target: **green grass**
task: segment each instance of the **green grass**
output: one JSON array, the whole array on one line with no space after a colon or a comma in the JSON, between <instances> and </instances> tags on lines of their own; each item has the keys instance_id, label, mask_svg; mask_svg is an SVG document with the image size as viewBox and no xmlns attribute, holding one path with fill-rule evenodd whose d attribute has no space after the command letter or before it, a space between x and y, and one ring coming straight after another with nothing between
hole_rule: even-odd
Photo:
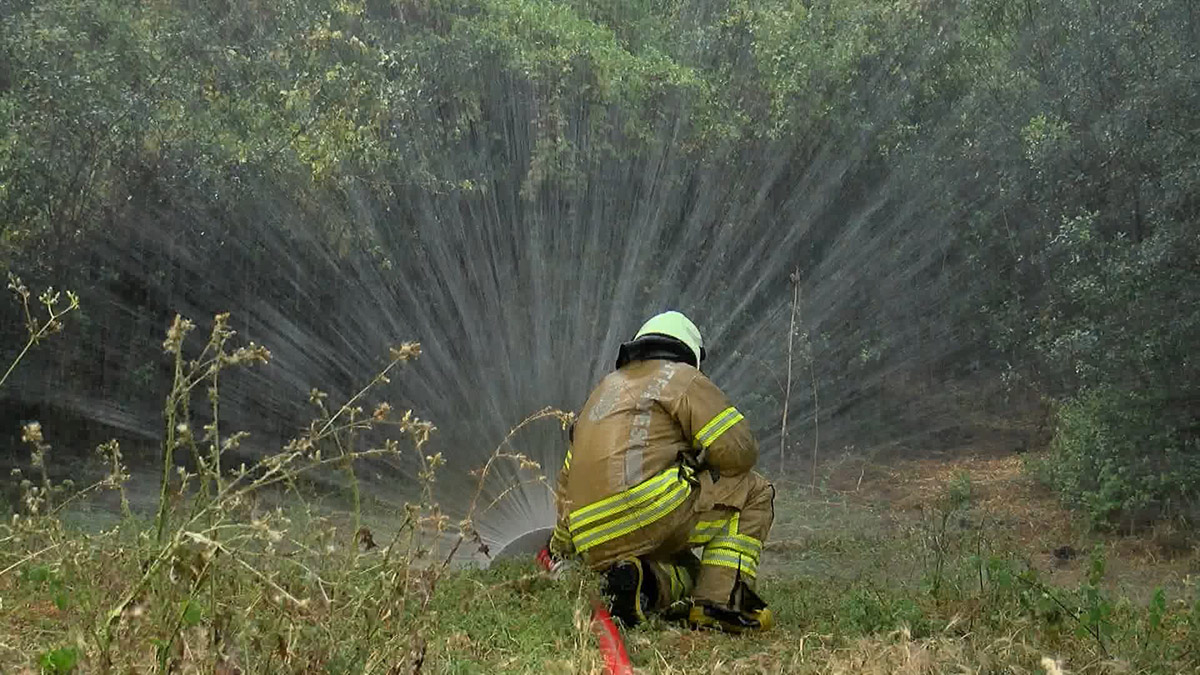
<instances>
[{"instance_id":1,"label":"green grass","mask_svg":"<svg viewBox=\"0 0 1200 675\"><path fill-rule=\"evenodd\" d=\"M771 633L741 637L694 631L657 620L623 633L635 667L646 673L743 672L1043 672L1042 658L1057 658L1073 672L1186 672L1200 665L1200 596L1159 595L1149 603L1132 602L1104 589L1102 561L1082 561L1090 577L1074 587L1048 584L1018 551L995 545L999 538L959 524L979 520L978 507L946 500L953 526L943 529L939 512L903 521L874 507L831 495L810 496L795 490L777 500L780 517L760 588L776 613L778 625ZM588 628L587 591L598 586L595 576L578 570L555 580L538 571L532 560L499 561L487 568L440 568L433 539L408 549L401 536L393 552L349 546L335 520L297 507L258 525L272 534L244 544L233 559L194 543L183 543L116 622L108 655L112 672L151 671L163 665L182 672L211 672L219 663L248 672L301 672L552 673L599 672L601 661ZM0 577L0 671L56 672L73 664L77 672L103 672L103 654L94 635L142 571L154 547L148 544L154 523L130 521L100 535L85 535L44 518L31 529L10 532L0 545L0 569L54 545ZM231 524L250 514L231 511L225 516Z\"/></svg>"}]
</instances>

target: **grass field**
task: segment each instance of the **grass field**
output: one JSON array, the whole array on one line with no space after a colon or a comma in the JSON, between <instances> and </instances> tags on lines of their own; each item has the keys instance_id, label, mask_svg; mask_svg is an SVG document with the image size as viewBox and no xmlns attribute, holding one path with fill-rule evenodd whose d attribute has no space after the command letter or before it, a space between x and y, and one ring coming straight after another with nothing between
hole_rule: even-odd
<instances>
[{"instance_id":1,"label":"grass field","mask_svg":"<svg viewBox=\"0 0 1200 675\"><path fill-rule=\"evenodd\" d=\"M657 621L624 633L627 646L639 673L886 673L1195 672L1200 663L1200 599L1192 579L1200 564L1182 534L1160 530L1134 538L1089 533L1023 472L1020 455L962 453L881 464L850 458L828 467L817 487L782 480L778 486L777 517L764 561L761 591L777 613L778 628L764 635L737 637L694 631ZM177 672L586 673L603 671L588 629L587 592L597 581L585 572L549 579L530 561L504 561L479 570L442 566L448 538L430 539L429 528L401 528L371 549L349 535L346 521L298 509L272 511L243 505L213 517L198 536L180 536L174 546L155 547L149 523L131 521L89 536L44 518L11 525L0 543L0 672L146 672L157 668Z\"/></svg>"}]
</instances>

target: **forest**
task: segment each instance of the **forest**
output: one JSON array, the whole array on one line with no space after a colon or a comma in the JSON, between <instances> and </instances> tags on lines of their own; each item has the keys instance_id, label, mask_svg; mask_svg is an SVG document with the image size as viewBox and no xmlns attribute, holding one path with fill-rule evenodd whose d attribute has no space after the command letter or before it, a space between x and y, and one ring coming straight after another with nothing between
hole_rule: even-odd
<instances>
[{"instance_id":1,"label":"forest","mask_svg":"<svg viewBox=\"0 0 1200 675\"><path fill-rule=\"evenodd\" d=\"M6 507L15 517L31 509L29 474L43 484L86 481L98 446L109 464L143 482L153 547L138 554L144 584L93 591L100 616L122 617L136 605L181 546L233 551L213 533L243 505L220 471L306 442L344 452L353 438L371 447L336 467L313 455L312 483L353 488L355 532L367 494L397 509L397 489L443 517L426 493L443 461L442 487L469 496L476 467L529 416L557 418L577 409L641 320L663 307L680 307L695 317L712 345L713 375L745 409L762 446L760 464L781 484L817 487L819 467L847 456L885 463L986 441L1021 456L1026 475L1094 530L1125 534L1194 525L1200 513L1200 5L1188 0L758 0L155 0L0 0L0 270L10 281L0 332L0 455ZM160 669L187 661L183 627L260 619L220 610L212 574L162 607L177 629L154 647ZM12 522L0 568L37 589L64 582L60 567L29 568L40 546L83 547L52 527ZM564 450L553 419L482 494L498 496L533 463L552 476ZM89 647L42 654L111 665L123 642L118 623L101 620L78 638ZM190 538L165 504L175 472L200 492L190 515L215 528ZM415 638L347 656L332 635L312 638L311 665L415 649ZM395 464L377 426L395 406L399 431L416 439L419 466ZM383 627L375 586L358 586L325 605L349 607ZM241 649L288 659L297 637L276 625L254 629L285 645ZM385 387L389 402L354 412L363 385ZM175 434L193 414L212 425L202 443ZM1083 635L1107 649L1094 602ZM862 624L883 629L904 612L880 599L889 620ZM250 433L217 444L218 398L221 427ZM417 620L439 601L431 580ZM268 465L243 480L275 482Z\"/></svg>"}]
</instances>

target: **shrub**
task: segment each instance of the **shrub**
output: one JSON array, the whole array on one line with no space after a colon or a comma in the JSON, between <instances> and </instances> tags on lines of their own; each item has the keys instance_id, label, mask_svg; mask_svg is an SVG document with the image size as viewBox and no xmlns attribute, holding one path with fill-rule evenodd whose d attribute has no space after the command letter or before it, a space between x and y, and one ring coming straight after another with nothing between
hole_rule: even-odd
<instances>
[{"instance_id":1,"label":"shrub","mask_svg":"<svg viewBox=\"0 0 1200 675\"><path fill-rule=\"evenodd\" d=\"M1048 455L1035 461L1035 467L1042 479L1059 491L1067 502L1084 510L1095 525L1141 527L1160 515L1190 516L1188 508L1200 484L1200 442L1163 420L1159 401L1149 394L1098 386L1068 400L1059 410L1057 427Z\"/></svg>"}]
</instances>

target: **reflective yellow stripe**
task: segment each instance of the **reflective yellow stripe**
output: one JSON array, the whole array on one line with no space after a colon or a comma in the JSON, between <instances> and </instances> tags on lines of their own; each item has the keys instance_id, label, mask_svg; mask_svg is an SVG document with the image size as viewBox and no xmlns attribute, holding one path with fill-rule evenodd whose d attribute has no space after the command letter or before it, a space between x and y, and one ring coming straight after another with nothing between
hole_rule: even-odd
<instances>
[{"instance_id":1,"label":"reflective yellow stripe","mask_svg":"<svg viewBox=\"0 0 1200 675\"><path fill-rule=\"evenodd\" d=\"M734 512L727 520L717 521L702 521L693 532L689 543L704 544L702 564L718 565L741 570L752 576L756 575L757 566L762 550L762 542L755 538L737 532L740 522L740 512Z\"/></svg>"},{"instance_id":2,"label":"reflective yellow stripe","mask_svg":"<svg viewBox=\"0 0 1200 675\"><path fill-rule=\"evenodd\" d=\"M711 521L702 521L698 522L689 538L689 544L699 545L708 544L715 537L728 534L736 536L741 512L733 512L730 518Z\"/></svg>"},{"instance_id":3,"label":"reflective yellow stripe","mask_svg":"<svg viewBox=\"0 0 1200 675\"><path fill-rule=\"evenodd\" d=\"M566 454L564 462L564 469L569 471L571 462L572 452L570 448L569 448Z\"/></svg>"},{"instance_id":4,"label":"reflective yellow stripe","mask_svg":"<svg viewBox=\"0 0 1200 675\"><path fill-rule=\"evenodd\" d=\"M681 589L681 593L677 596L672 598L673 601L682 599L687 596L690 595L695 586L695 579L691 570L687 566L676 565L674 568L675 573L678 577Z\"/></svg>"},{"instance_id":5,"label":"reflective yellow stripe","mask_svg":"<svg viewBox=\"0 0 1200 675\"><path fill-rule=\"evenodd\" d=\"M652 499L679 482L679 467L673 467L630 489L576 510L569 515L570 527L573 533L595 521L630 509L648 500Z\"/></svg>"},{"instance_id":6,"label":"reflective yellow stripe","mask_svg":"<svg viewBox=\"0 0 1200 675\"><path fill-rule=\"evenodd\" d=\"M740 535L724 536L714 538L708 545L706 550L727 550L736 553L740 553L757 562L761 555L761 545L754 539Z\"/></svg>"},{"instance_id":7,"label":"reflective yellow stripe","mask_svg":"<svg viewBox=\"0 0 1200 675\"><path fill-rule=\"evenodd\" d=\"M738 555L724 550L706 550L701 561L702 565L719 566L734 569L749 577L757 577L757 562L747 557Z\"/></svg>"},{"instance_id":8,"label":"reflective yellow stripe","mask_svg":"<svg viewBox=\"0 0 1200 675\"><path fill-rule=\"evenodd\" d=\"M707 448L718 439L721 435L738 422L745 418L735 407L730 407L720 413L707 423L695 436L695 444Z\"/></svg>"},{"instance_id":9,"label":"reflective yellow stripe","mask_svg":"<svg viewBox=\"0 0 1200 675\"><path fill-rule=\"evenodd\" d=\"M685 483L681 483L653 502L632 513L628 514L583 533L572 531L574 541L578 550L582 551L624 535L649 524L668 514L686 499L690 493L690 487Z\"/></svg>"},{"instance_id":10,"label":"reflective yellow stripe","mask_svg":"<svg viewBox=\"0 0 1200 675\"><path fill-rule=\"evenodd\" d=\"M703 443L704 447L708 447L729 429L737 423L743 420L744 416L739 412L737 415L713 431L707 439Z\"/></svg>"},{"instance_id":11,"label":"reflective yellow stripe","mask_svg":"<svg viewBox=\"0 0 1200 675\"><path fill-rule=\"evenodd\" d=\"M689 544L706 544L715 537L725 533L728 525L728 519L714 521L700 521L693 530L689 538Z\"/></svg>"},{"instance_id":12,"label":"reflective yellow stripe","mask_svg":"<svg viewBox=\"0 0 1200 675\"><path fill-rule=\"evenodd\" d=\"M701 428L695 435L696 440L700 441L704 439L714 430L725 422L738 414L738 411L733 407L729 407L714 417Z\"/></svg>"},{"instance_id":13,"label":"reflective yellow stripe","mask_svg":"<svg viewBox=\"0 0 1200 675\"><path fill-rule=\"evenodd\" d=\"M552 537L553 540L561 544L570 543L570 538L569 533L564 530L561 526L556 526L553 532Z\"/></svg>"},{"instance_id":14,"label":"reflective yellow stripe","mask_svg":"<svg viewBox=\"0 0 1200 675\"><path fill-rule=\"evenodd\" d=\"M612 521L585 533L581 533L572 528L572 532L577 550L581 552L650 524L670 513L687 499L691 491L691 486L685 482L679 482L654 502L632 513Z\"/></svg>"},{"instance_id":15,"label":"reflective yellow stripe","mask_svg":"<svg viewBox=\"0 0 1200 675\"><path fill-rule=\"evenodd\" d=\"M761 551L762 543L761 541L748 535L738 534L736 532L728 536L748 546L754 547L757 550Z\"/></svg>"}]
</instances>

